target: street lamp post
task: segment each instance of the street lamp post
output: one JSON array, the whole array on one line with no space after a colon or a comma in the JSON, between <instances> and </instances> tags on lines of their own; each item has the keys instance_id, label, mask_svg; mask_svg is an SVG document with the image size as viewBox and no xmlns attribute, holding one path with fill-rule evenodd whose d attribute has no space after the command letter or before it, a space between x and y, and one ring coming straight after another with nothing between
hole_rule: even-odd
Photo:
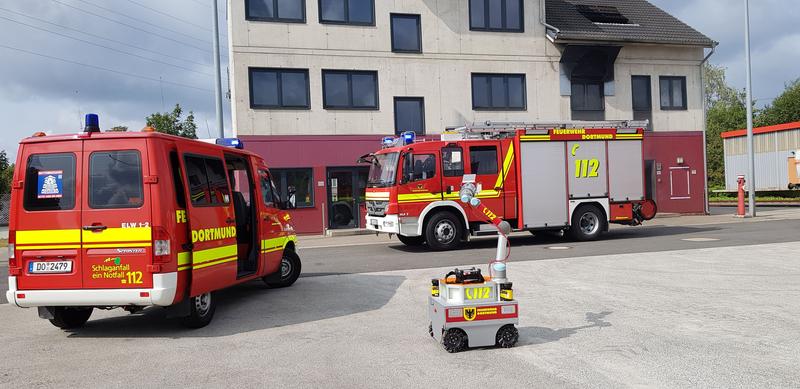
<instances>
[{"instance_id":1,"label":"street lamp post","mask_svg":"<svg viewBox=\"0 0 800 389\"><path fill-rule=\"evenodd\" d=\"M218 0L213 0L213 59L215 74L215 98L216 120L219 135L220 139L225 137L223 119L222 96L221 70L220 59L219 27L218 14Z\"/></svg>"},{"instance_id":2,"label":"street lamp post","mask_svg":"<svg viewBox=\"0 0 800 389\"><path fill-rule=\"evenodd\" d=\"M745 0L745 41L746 63L746 93L747 115L747 138L749 171L748 178L749 217L756 217L755 198L756 181L755 176L754 143L753 126L752 74L751 69L750 32L749 0Z\"/></svg>"}]
</instances>

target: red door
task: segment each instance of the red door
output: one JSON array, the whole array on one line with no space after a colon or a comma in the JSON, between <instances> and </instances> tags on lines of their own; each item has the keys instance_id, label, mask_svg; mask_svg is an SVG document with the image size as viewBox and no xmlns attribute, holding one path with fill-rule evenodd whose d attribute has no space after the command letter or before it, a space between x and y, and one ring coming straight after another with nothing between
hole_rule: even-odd
<instances>
[{"instance_id":1,"label":"red door","mask_svg":"<svg viewBox=\"0 0 800 389\"><path fill-rule=\"evenodd\" d=\"M258 170L259 190L259 203L256 205L258 210L260 230L261 274L271 274L278 270L282 255L282 250L285 239L282 238L287 234L283 231L278 204L279 199L275 185L272 183L270 175L266 168L262 167Z\"/></svg>"},{"instance_id":2,"label":"red door","mask_svg":"<svg viewBox=\"0 0 800 389\"><path fill-rule=\"evenodd\" d=\"M475 174L477 183L481 189L478 195L484 205L500 217L505 217L505 213L504 198L502 194L503 178L502 168L503 158L500 142L496 141L487 141L485 142L470 142L467 153L467 174Z\"/></svg>"},{"instance_id":3,"label":"red door","mask_svg":"<svg viewBox=\"0 0 800 389\"><path fill-rule=\"evenodd\" d=\"M225 167L223 153L218 150L211 150L200 145L179 142L178 147L185 176L189 201L187 213L192 243L192 273L190 291L190 296L195 296L232 285L237 280L237 265L238 253L236 237L236 221L231 196L231 191Z\"/></svg>"},{"instance_id":4,"label":"red door","mask_svg":"<svg viewBox=\"0 0 800 389\"><path fill-rule=\"evenodd\" d=\"M92 140L84 142L82 202L83 288L111 289L116 288L152 288L152 274L147 271L152 259L151 205L150 192L143 179L150 174L148 164L148 152L145 139L130 139L123 143L116 140Z\"/></svg>"}]
</instances>

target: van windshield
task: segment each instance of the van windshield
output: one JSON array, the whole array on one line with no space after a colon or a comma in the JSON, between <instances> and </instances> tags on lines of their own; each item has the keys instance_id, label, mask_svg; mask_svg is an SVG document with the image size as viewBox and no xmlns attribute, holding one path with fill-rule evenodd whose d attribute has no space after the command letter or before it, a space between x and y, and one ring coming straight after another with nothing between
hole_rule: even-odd
<instances>
[{"instance_id":1,"label":"van windshield","mask_svg":"<svg viewBox=\"0 0 800 389\"><path fill-rule=\"evenodd\" d=\"M393 152L395 153L378 154L373 156L368 179L368 186L374 188L386 187L394 185L395 183L397 169L399 156L399 152Z\"/></svg>"}]
</instances>

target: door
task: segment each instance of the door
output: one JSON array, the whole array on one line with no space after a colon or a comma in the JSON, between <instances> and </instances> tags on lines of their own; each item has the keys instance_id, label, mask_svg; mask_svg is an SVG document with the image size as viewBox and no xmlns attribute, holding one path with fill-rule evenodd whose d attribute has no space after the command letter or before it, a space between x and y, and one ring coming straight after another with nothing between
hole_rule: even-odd
<instances>
[{"instance_id":1,"label":"door","mask_svg":"<svg viewBox=\"0 0 800 389\"><path fill-rule=\"evenodd\" d=\"M361 225L361 206L365 201L366 180L367 168L357 168L329 168L327 173L328 177L329 228L334 229L359 228Z\"/></svg>"},{"instance_id":2,"label":"door","mask_svg":"<svg viewBox=\"0 0 800 389\"><path fill-rule=\"evenodd\" d=\"M236 237L236 221L231 196L231 191L223 160L222 152L208 149L199 145L181 142L178 146L186 179L187 191L189 195L188 218L192 242L192 276L189 296L195 296L231 285L236 281L238 252Z\"/></svg>"},{"instance_id":3,"label":"door","mask_svg":"<svg viewBox=\"0 0 800 389\"><path fill-rule=\"evenodd\" d=\"M691 199L690 176L690 167L670 167L670 192L672 200L680 200Z\"/></svg>"},{"instance_id":4,"label":"door","mask_svg":"<svg viewBox=\"0 0 800 389\"><path fill-rule=\"evenodd\" d=\"M258 240L258 219L255 206L257 200L255 195L254 176L248 159L242 156L226 153L225 162L232 191L231 200L234 209L238 258L238 276L240 277L255 273L258 268L258 264L260 244Z\"/></svg>"},{"instance_id":5,"label":"door","mask_svg":"<svg viewBox=\"0 0 800 389\"><path fill-rule=\"evenodd\" d=\"M500 142L495 141L493 142L480 142L470 143L469 150L467 154L467 174L476 174L476 182L480 187L480 192L478 196L486 207L487 207L500 217L505 219L505 211L504 200L502 193L503 174L500 168L502 165L502 155L500 147Z\"/></svg>"},{"instance_id":6,"label":"door","mask_svg":"<svg viewBox=\"0 0 800 389\"><path fill-rule=\"evenodd\" d=\"M83 169L86 183L83 188L82 214L83 270L83 288L111 289L120 288L152 288L152 273L148 272L152 256L151 202L149 186L144 178L150 175L148 162L148 151L145 139L131 139L124 142L113 140L93 140L84 142Z\"/></svg>"},{"instance_id":7,"label":"door","mask_svg":"<svg viewBox=\"0 0 800 389\"><path fill-rule=\"evenodd\" d=\"M278 270L282 255L283 241L282 237L288 234L281 228L282 224L279 219L280 215L280 211L278 207L279 198L277 189L273 182L269 173L265 167L260 167L258 172L259 178L259 196L260 204L257 205L259 221L261 274L270 274Z\"/></svg>"},{"instance_id":8,"label":"door","mask_svg":"<svg viewBox=\"0 0 800 389\"><path fill-rule=\"evenodd\" d=\"M399 210L401 214L418 215L430 202L442 200L442 183L439 174L439 150L424 151L416 150L415 151L402 154L401 180L398 189Z\"/></svg>"},{"instance_id":9,"label":"door","mask_svg":"<svg viewBox=\"0 0 800 389\"><path fill-rule=\"evenodd\" d=\"M81 216L81 192L77 189L83 187L83 178L81 174L83 166L82 148L84 143L79 140L67 142L55 142L47 144L46 151L37 145L23 145L24 166L18 167L24 170L23 190L15 190L15 197L12 201L18 209L11 219L11 227L16 230L16 248L21 274L17 279L19 289L78 289L82 287ZM36 269L36 262L62 262L56 272L38 273L49 269Z\"/></svg>"}]
</instances>

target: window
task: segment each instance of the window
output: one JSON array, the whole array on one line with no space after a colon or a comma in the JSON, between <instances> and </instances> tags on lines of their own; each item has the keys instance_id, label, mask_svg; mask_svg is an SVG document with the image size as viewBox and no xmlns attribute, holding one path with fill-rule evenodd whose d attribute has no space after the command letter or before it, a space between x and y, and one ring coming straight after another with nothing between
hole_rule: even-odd
<instances>
[{"instance_id":1,"label":"window","mask_svg":"<svg viewBox=\"0 0 800 389\"><path fill-rule=\"evenodd\" d=\"M652 108L651 85L651 80L650 76L632 76L632 102L633 116L634 120L645 120L652 121ZM648 130L652 130L652 124L648 124Z\"/></svg>"},{"instance_id":2,"label":"window","mask_svg":"<svg viewBox=\"0 0 800 389\"><path fill-rule=\"evenodd\" d=\"M306 69L285 69L249 68L250 94L250 104L253 109L285 108L306 109L310 108L309 75Z\"/></svg>"},{"instance_id":3,"label":"window","mask_svg":"<svg viewBox=\"0 0 800 389\"><path fill-rule=\"evenodd\" d=\"M463 154L462 148L458 147L447 147L442 149L443 173L444 177L458 177L464 175Z\"/></svg>"},{"instance_id":4,"label":"window","mask_svg":"<svg viewBox=\"0 0 800 389\"><path fill-rule=\"evenodd\" d=\"M365 25L375 25L374 8L374 0L319 0L319 14L321 23L338 24Z\"/></svg>"},{"instance_id":5,"label":"window","mask_svg":"<svg viewBox=\"0 0 800 389\"><path fill-rule=\"evenodd\" d=\"M179 208L186 208L186 199L184 185L178 157L177 152L173 151L170 154L170 160L174 189L175 187L176 203Z\"/></svg>"},{"instance_id":6,"label":"window","mask_svg":"<svg viewBox=\"0 0 800 389\"><path fill-rule=\"evenodd\" d=\"M477 147L470 147L470 165L472 174L480 175L497 174L498 172L497 149L493 146L479 146Z\"/></svg>"},{"instance_id":7,"label":"window","mask_svg":"<svg viewBox=\"0 0 800 389\"><path fill-rule=\"evenodd\" d=\"M269 174L263 170L259 170L260 179L262 194L263 203L268 207L275 207L275 190L274 185L271 180Z\"/></svg>"},{"instance_id":8,"label":"window","mask_svg":"<svg viewBox=\"0 0 800 389\"><path fill-rule=\"evenodd\" d=\"M185 161L192 205L197 206L219 205L228 204L230 201L230 192L224 166L222 160L216 158L192 156L185 156Z\"/></svg>"},{"instance_id":9,"label":"window","mask_svg":"<svg viewBox=\"0 0 800 389\"><path fill-rule=\"evenodd\" d=\"M660 79L660 85L661 107L662 110L687 110L687 102L686 77L672 77L662 76Z\"/></svg>"},{"instance_id":10,"label":"window","mask_svg":"<svg viewBox=\"0 0 800 389\"><path fill-rule=\"evenodd\" d=\"M33 154L27 159L25 176L24 199L24 208L28 211L48 211L71 210L75 205L75 192L76 158L73 153L63 153L61 154Z\"/></svg>"},{"instance_id":11,"label":"window","mask_svg":"<svg viewBox=\"0 0 800 389\"><path fill-rule=\"evenodd\" d=\"M144 202L144 192L142 178L141 158L138 151L105 151L91 153L89 167L89 207L96 209L129 208L137 208L142 206Z\"/></svg>"},{"instance_id":12,"label":"window","mask_svg":"<svg viewBox=\"0 0 800 389\"><path fill-rule=\"evenodd\" d=\"M434 154L408 154L405 159L404 173L406 178L406 182L412 182L426 180L434 177L436 173L436 159Z\"/></svg>"},{"instance_id":13,"label":"window","mask_svg":"<svg viewBox=\"0 0 800 389\"><path fill-rule=\"evenodd\" d=\"M281 198L285 200L288 208L305 208L314 206L313 199L313 171L309 168L302 168L300 169L272 169L272 176L277 185L278 192Z\"/></svg>"},{"instance_id":14,"label":"window","mask_svg":"<svg viewBox=\"0 0 800 389\"><path fill-rule=\"evenodd\" d=\"M585 17L594 23L607 24L629 24L629 20L619 12L618 8L611 6L580 4L576 5L576 7L579 12Z\"/></svg>"},{"instance_id":15,"label":"window","mask_svg":"<svg viewBox=\"0 0 800 389\"><path fill-rule=\"evenodd\" d=\"M345 71L323 70L323 98L324 108L329 109L378 109L378 79L377 72L373 71Z\"/></svg>"},{"instance_id":16,"label":"window","mask_svg":"<svg viewBox=\"0 0 800 389\"><path fill-rule=\"evenodd\" d=\"M469 0L470 18L470 29L477 31L518 32L524 32L523 0Z\"/></svg>"},{"instance_id":17,"label":"window","mask_svg":"<svg viewBox=\"0 0 800 389\"><path fill-rule=\"evenodd\" d=\"M573 120L605 120L604 103L604 98L603 83L598 81L585 81L573 80L571 87L571 107Z\"/></svg>"},{"instance_id":18,"label":"window","mask_svg":"<svg viewBox=\"0 0 800 389\"><path fill-rule=\"evenodd\" d=\"M252 21L286 22L295 23L305 23L305 0L245 0L246 8L246 19Z\"/></svg>"},{"instance_id":19,"label":"window","mask_svg":"<svg viewBox=\"0 0 800 389\"><path fill-rule=\"evenodd\" d=\"M424 110L424 99L411 97L395 97L394 101L395 121L395 133L399 135L404 132L409 131L413 131L419 135L424 135L425 131Z\"/></svg>"},{"instance_id":20,"label":"window","mask_svg":"<svg viewBox=\"0 0 800 389\"><path fill-rule=\"evenodd\" d=\"M395 14L391 14L391 34L392 52L422 53L421 26L420 15Z\"/></svg>"},{"instance_id":21,"label":"window","mask_svg":"<svg viewBox=\"0 0 800 389\"><path fill-rule=\"evenodd\" d=\"M472 74L472 87L473 109L478 110L526 110L526 78L524 74Z\"/></svg>"}]
</instances>

